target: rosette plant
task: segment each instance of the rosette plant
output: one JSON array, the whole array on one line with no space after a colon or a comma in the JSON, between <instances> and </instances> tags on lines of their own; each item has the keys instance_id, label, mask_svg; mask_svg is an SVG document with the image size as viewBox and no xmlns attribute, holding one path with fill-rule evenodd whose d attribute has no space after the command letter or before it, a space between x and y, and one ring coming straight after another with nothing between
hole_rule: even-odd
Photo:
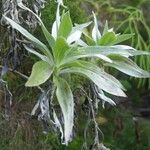
<instances>
[{"instance_id":1,"label":"rosette plant","mask_svg":"<svg viewBox=\"0 0 150 150\"><path fill-rule=\"evenodd\" d=\"M19 0L18 5L19 7L32 13L37 19L39 23L47 41L47 45L43 43L31 34L24 28L9 18L5 16L5 18L12 27L21 33L24 37L30 41L33 45L32 47L28 44L24 44L25 49L31 53L37 56L40 60L34 64L32 70L31 74L26 83L25 86L30 87L38 86L44 83L49 80L54 84L56 88L55 92L57 100L61 108L63 116L63 126L59 121L55 114L55 124L59 123L59 128L62 134L61 138L66 145L68 144L72 137L72 132L74 124L74 101L72 91L70 86L65 78L65 74L75 74L80 75L92 81L100 90L99 95L101 99L108 102L113 105L115 105L114 101L104 95L104 92L117 96L126 97L126 95L124 92L125 89L119 81L114 77L112 75L105 72L104 67L99 67L93 60L93 58L99 59L104 66L109 66L114 67L119 70L129 75L137 77L150 77L150 73L147 72L139 68L129 57L137 55L146 54L150 54L142 51L138 51L133 48L129 46L123 45L115 45L131 37L131 35L122 35L116 34L108 29L107 24L106 24L102 36L98 28L97 21L94 14L94 26L91 37L86 34L87 43L83 40L82 35L84 28L91 24L91 22L83 24L75 24L74 27L68 10L66 13L65 10L60 17L60 9L61 3L58 4L56 15L56 19L53 25L51 33L47 30L40 18L33 12L25 6Z\"/></svg>"}]
</instances>

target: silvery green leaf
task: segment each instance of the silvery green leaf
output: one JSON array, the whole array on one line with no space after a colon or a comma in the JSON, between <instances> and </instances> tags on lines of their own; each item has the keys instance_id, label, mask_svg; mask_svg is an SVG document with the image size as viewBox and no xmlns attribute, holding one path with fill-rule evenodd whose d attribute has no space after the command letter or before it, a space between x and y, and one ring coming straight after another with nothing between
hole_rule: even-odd
<instances>
[{"instance_id":1,"label":"silvery green leaf","mask_svg":"<svg viewBox=\"0 0 150 150\"><path fill-rule=\"evenodd\" d=\"M52 27L52 32L51 30L53 38L56 40L57 38L58 32L60 25L60 17L61 19L60 14L60 4L58 4L56 14L56 19L53 24Z\"/></svg>"},{"instance_id":2,"label":"silvery green leaf","mask_svg":"<svg viewBox=\"0 0 150 150\"><path fill-rule=\"evenodd\" d=\"M63 78L59 77L55 77L54 80L55 85L56 83L57 90L56 88L56 93L57 99L61 108L63 114L64 120L64 144L68 145L68 143L72 138L73 123L74 115L74 104L72 92L67 82Z\"/></svg>"},{"instance_id":3,"label":"silvery green leaf","mask_svg":"<svg viewBox=\"0 0 150 150\"><path fill-rule=\"evenodd\" d=\"M124 34L120 35L120 34L116 36L118 38L116 40L111 42L111 45L114 45L120 43L129 39L132 38L134 34Z\"/></svg>"},{"instance_id":4,"label":"silvery green leaf","mask_svg":"<svg viewBox=\"0 0 150 150\"><path fill-rule=\"evenodd\" d=\"M104 55L99 52L100 53L96 53L93 51L88 52L90 51L83 51L85 52L81 51L81 52L77 50L75 51L69 51L71 52L66 55L65 56L61 63L61 65L72 62L81 58L98 58L110 63L113 61L108 57Z\"/></svg>"},{"instance_id":5,"label":"silvery green leaf","mask_svg":"<svg viewBox=\"0 0 150 150\"><path fill-rule=\"evenodd\" d=\"M79 31L76 31L70 34L68 38L67 37L67 42L70 44L74 42L79 40L82 34L82 32L78 30Z\"/></svg>"},{"instance_id":6,"label":"silvery green leaf","mask_svg":"<svg viewBox=\"0 0 150 150\"><path fill-rule=\"evenodd\" d=\"M101 34L98 28L98 24L96 16L94 12L93 11L94 23L94 27L92 31L92 38L93 38L96 43L97 41L97 40L101 38Z\"/></svg>"},{"instance_id":7,"label":"silvery green leaf","mask_svg":"<svg viewBox=\"0 0 150 150\"><path fill-rule=\"evenodd\" d=\"M108 26L108 21L106 20L103 32L103 35L107 33L109 29Z\"/></svg>"},{"instance_id":8,"label":"silvery green leaf","mask_svg":"<svg viewBox=\"0 0 150 150\"><path fill-rule=\"evenodd\" d=\"M117 105L116 104L113 100L106 96L102 90L99 90L98 95L98 97L104 101L109 103L113 106Z\"/></svg>"},{"instance_id":9,"label":"silvery green leaf","mask_svg":"<svg viewBox=\"0 0 150 150\"><path fill-rule=\"evenodd\" d=\"M104 34L101 38L97 40L97 44L100 45L105 45L103 46L112 45L111 43L117 40L117 37L115 33L113 32L108 32Z\"/></svg>"},{"instance_id":10,"label":"silvery green leaf","mask_svg":"<svg viewBox=\"0 0 150 150\"><path fill-rule=\"evenodd\" d=\"M73 28L73 32L80 30L81 31L85 28L89 26L92 22L91 21L86 23L80 24L75 24L75 26Z\"/></svg>"},{"instance_id":11,"label":"silvery green leaf","mask_svg":"<svg viewBox=\"0 0 150 150\"><path fill-rule=\"evenodd\" d=\"M75 27L72 28L72 31L67 39L67 41L70 45L72 42L75 42L79 40L82 34L83 29L87 27L87 26L91 24L91 22L86 22L88 23L80 24L76 24Z\"/></svg>"},{"instance_id":12,"label":"silvery green leaf","mask_svg":"<svg viewBox=\"0 0 150 150\"><path fill-rule=\"evenodd\" d=\"M111 55L110 57L113 61L113 63L107 63L104 65L108 66L113 67L126 74L134 77L141 78L150 78L150 73L146 71L145 71L137 66L131 59L127 58L117 55Z\"/></svg>"},{"instance_id":13,"label":"silvery green leaf","mask_svg":"<svg viewBox=\"0 0 150 150\"><path fill-rule=\"evenodd\" d=\"M89 62L83 61L79 61L78 59L78 61L68 64L64 65L60 73L75 73L80 74L86 77L87 77L95 83L98 87L106 92L107 92L114 95L119 96L126 97L125 93L121 90L124 89L124 88L118 80L109 74L108 74L101 69L95 65Z\"/></svg>"},{"instance_id":14,"label":"silvery green leaf","mask_svg":"<svg viewBox=\"0 0 150 150\"><path fill-rule=\"evenodd\" d=\"M48 62L51 66L51 60L50 62L49 58L44 55L43 55L36 51L32 48L27 46L24 44L25 49L29 52L35 55L41 59L42 60Z\"/></svg>"},{"instance_id":15,"label":"silvery green leaf","mask_svg":"<svg viewBox=\"0 0 150 150\"><path fill-rule=\"evenodd\" d=\"M67 39L72 30L73 25L72 24L72 20L71 20L69 11L65 13L64 13L61 18L61 22L58 30L58 36L61 36Z\"/></svg>"},{"instance_id":16,"label":"silvery green leaf","mask_svg":"<svg viewBox=\"0 0 150 150\"><path fill-rule=\"evenodd\" d=\"M56 65L59 65L61 61L63 61L67 51L69 51L69 46L66 40L64 40L66 39L62 37L58 37L55 44L54 51L54 56L56 61Z\"/></svg>"},{"instance_id":17,"label":"silvery green leaf","mask_svg":"<svg viewBox=\"0 0 150 150\"><path fill-rule=\"evenodd\" d=\"M47 81L50 77L53 71L53 69L47 62L43 61L39 61L37 62L33 65L33 66L31 74L29 78L28 79L28 80L25 85L29 87L36 86L37 86Z\"/></svg>"},{"instance_id":18,"label":"silvery green leaf","mask_svg":"<svg viewBox=\"0 0 150 150\"><path fill-rule=\"evenodd\" d=\"M55 20L52 26L52 30L51 33L52 35L55 40L57 39L57 25Z\"/></svg>"},{"instance_id":19,"label":"silvery green leaf","mask_svg":"<svg viewBox=\"0 0 150 150\"><path fill-rule=\"evenodd\" d=\"M86 41L89 46L95 46L96 44L96 42L87 34L88 33L84 31L83 33L85 37Z\"/></svg>"},{"instance_id":20,"label":"silvery green leaf","mask_svg":"<svg viewBox=\"0 0 150 150\"><path fill-rule=\"evenodd\" d=\"M39 50L47 56L48 56L51 62L52 63L53 63L53 59L51 54L49 50L45 44L44 44L36 38L25 29L11 19L5 16L3 17L9 22L12 27L18 31L33 43Z\"/></svg>"},{"instance_id":21,"label":"silvery green leaf","mask_svg":"<svg viewBox=\"0 0 150 150\"><path fill-rule=\"evenodd\" d=\"M92 53L104 55L108 56L109 55L114 54L118 54L125 57L140 55L150 55L150 53L149 52L136 50L133 48L129 46L125 45L116 45L112 46L92 46L82 47L78 49L79 52L84 54L87 53Z\"/></svg>"},{"instance_id":22,"label":"silvery green leaf","mask_svg":"<svg viewBox=\"0 0 150 150\"><path fill-rule=\"evenodd\" d=\"M51 48L53 48L54 44L54 42L55 42L53 37L52 36L46 28L42 21L40 17L27 7L24 5L23 5L22 1L20 2L18 2L18 6L23 9L30 12L32 14L37 18L40 23L42 31L43 31L45 37ZM50 51L49 50L49 55L51 55Z\"/></svg>"},{"instance_id":23,"label":"silvery green leaf","mask_svg":"<svg viewBox=\"0 0 150 150\"><path fill-rule=\"evenodd\" d=\"M79 39L80 40L76 41L76 44L80 46L84 47L88 46L83 40Z\"/></svg>"}]
</instances>

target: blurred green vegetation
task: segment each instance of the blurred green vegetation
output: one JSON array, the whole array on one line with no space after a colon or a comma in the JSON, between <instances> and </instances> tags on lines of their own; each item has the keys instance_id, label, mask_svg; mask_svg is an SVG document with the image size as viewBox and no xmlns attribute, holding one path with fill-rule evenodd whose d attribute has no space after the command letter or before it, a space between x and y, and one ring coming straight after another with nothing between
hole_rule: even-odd
<instances>
[{"instance_id":1,"label":"blurred green vegetation","mask_svg":"<svg viewBox=\"0 0 150 150\"><path fill-rule=\"evenodd\" d=\"M10 121L6 121L3 116L4 108L3 98L0 96L0 150L45 150L49 149L56 150L77 150L81 149L83 142L83 131L85 122L81 123L81 121L78 122L80 127L81 127L77 133L75 138L68 147L65 147L60 144L59 140L53 132L46 135L43 134L41 125L38 121L31 119L29 114L31 111L38 97L38 91L35 89L26 89L24 86L24 79L21 79L14 74L10 74L6 77L13 95L12 118ZM128 93L129 97L127 101L121 101L121 103L114 108L107 106L105 110L101 108L97 118L101 129L104 134L104 144L109 148L113 150L146 150L150 149L150 122L147 118L143 118L137 108L150 106L149 102L144 102L149 100L149 98L142 98L143 92L149 95L150 83L150 79L138 80L130 80L124 75L121 79L123 84L129 91ZM100 21L100 27L102 27L105 21L108 20L110 24L110 28L114 26L116 32L135 33L134 37L126 43L138 49L150 51L150 20L149 16L150 6L150 0L78 0L74 1L70 0L65 0L65 4L70 11L72 20L77 23L82 23L89 20L91 18L92 10L96 12ZM55 2L51 0L47 0L46 6L42 12L42 19L49 30L51 29L52 24L55 19L55 15L56 6ZM150 58L140 57L134 59L143 68L150 71ZM35 58L33 57L32 59L28 58L21 64L25 64L20 68L21 72L28 70ZM73 86L78 81L80 86L81 78L73 78ZM41 37L38 27L35 32L37 36ZM86 118L82 116L81 118Z\"/></svg>"}]
</instances>

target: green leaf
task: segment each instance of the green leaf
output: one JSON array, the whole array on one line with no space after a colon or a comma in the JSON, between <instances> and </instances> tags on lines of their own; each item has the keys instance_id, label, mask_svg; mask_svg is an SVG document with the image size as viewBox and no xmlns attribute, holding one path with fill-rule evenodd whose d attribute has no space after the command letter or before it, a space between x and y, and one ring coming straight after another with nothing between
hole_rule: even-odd
<instances>
[{"instance_id":1,"label":"green leaf","mask_svg":"<svg viewBox=\"0 0 150 150\"><path fill-rule=\"evenodd\" d=\"M53 24L52 27L52 32L51 30L52 35L56 41L58 35L58 31L60 24L60 4L58 4L57 7L56 15L56 19Z\"/></svg>"},{"instance_id":2,"label":"green leaf","mask_svg":"<svg viewBox=\"0 0 150 150\"><path fill-rule=\"evenodd\" d=\"M133 37L134 34L124 34L120 35L117 35L117 39L113 42L112 40L111 45L114 45L120 43L129 39Z\"/></svg>"},{"instance_id":3,"label":"green leaf","mask_svg":"<svg viewBox=\"0 0 150 150\"><path fill-rule=\"evenodd\" d=\"M56 63L59 64L62 60L64 58L65 54L69 48L69 46L66 41L63 37L58 37L55 44L54 51L54 55Z\"/></svg>"},{"instance_id":4,"label":"green leaf","mask_svg":"<svg viewBox=\"0 0 150 150\"><path fill-rule=\"evenodd\" d=\"M70 33L72 30L72 22L70 17L70 13L69 12L65 12L67 13L63 14L60 25L58 32L58 36L64 36L62 37L67 38Z\"/></svg>"},{"instance_id":5,"label":"green leaf","mask_svg":"<svg viewBox=\"0 0 150 150\"><path fill-rule=\"evenodd\" d=\"M47 41L49 44L49 46L53 49L55 42L54 38L52 36L48 31L42 22L41 23L41 28L45 36Z\"/></svg>"},{"instance_id":6,"label":"green leaf","mask_svg":"<svg viewBox=\"0 0 150 150\"><path fill-rule=\"evenodd\" d=\"M97 43L85 32L82 33L84 34L87 44L91 46L93 46Z\"/></svg>"},{"instance_id":7,"label":"green leaf","mask_svg":"<svg viewBox=\"0 0 150 150\"><path fill-rule=\"evenodd\" d=\"M75 27L73 27L72 32L81 31L92 23L91 21L89 22L88 22L81 24L75 24Z\"/></svg>"},{"instance_id":8,"label":"green leaf","mask_svg":"<svg viewBox=\"0 0 150 150\"><path fill-rule=\"evenodd\" d=\"M119 55L111 55L110 57L113 61L113 63L107 63L104 65L108 66L113 67L122 72L128 75L139 78L148 78L150 77L150 73L146 71L145 71L137 66L131 59L124 57L123 57Z\"/></svg>"},{"instance_id":9,"label":"green leaf","mask_svg":"<svg viewBox=\"0 0 150 150\"><path fill-rule=\"evenodd\" d=\"M103 32L103 35L107 33L109 29L108 26L108 21L106 20Z\"/></svg>"},{"instance_id":10,"label":"green leaf","mask_svg":"<svg viewBox=\"0 0 150 150\"><path fill-rule=\"evenodd\" d=\"M129 46L123 45L116 45L114 46L92 46L82 47L78 49L78 52L82 54L83 52L83 54L88 53L92 53L99 54L107 56L113 54L118 54L126 57L140 55L150 55L150 53L149 52L136 50L133 48Z\"/></svg>"},{"instance_id":11,"label":"green leaf","mask_svg":"<svg viewBox=\"0 0 150 150\"><path fill-rule=\"evenodd\" d=\"M40 22L41 28L43 32L45 37L46 37L47 41L49 44L51 48L53 48L55 41L51 34L49 33L42 21L38 15L34 13L34 12L24 5L23 4L21 0L19 3L18 1L18 6L23 9L28 11L34 15L38 20Z\"/></svg>"},{"instance_id":12,"label":"green leaf","mask_svg":"<svg viewBox=\"0 0 150 150\"><path fill-rule=\"evenodd\" d=\"M37 86L47 81L50 77L53 71L53 70L50 65L46 62L44 61L40 61L36 63L33 65L33 66L31 74L28 80L25 85L29 87L36 86Z\"/></svg>"},{"instance_id":13,"label":"green leaf","mask_svg":"<svg viewBox=\"0 0 150 150\"><path fill-rule=\"evenodd\" d=\"M104 102L108 102L109 103L113 106L115 106L116 105L114 101L110 98L106 96L102 90L98 89L98 97L104 101Z\"/></svg>"},{"instance_id":14,"label":"green leaf","mask_svg":"<svg viewBox=\"0 0 150 150\"><path fill-rule=\"evenodd\" d=\"M107 46L107 45L111 45L111 43L117 39L116 34L113 32L108 32L105 34L97 41L98 45Z\"/></svg>"},{"instance_id":15,"label":"green leaf","mask_svg":"<svg viewBox=\"0 0 150 150\"><path fill-rule=\"evenodd\" d=\"M36 38L25 29L11 19L5 16L3 17L9 22L12 27L18 31L33 43L39 50L47 56L48 56L51 62L52 63L53 63L53 59L51 54L49 50L45 44L44 44Z\"/></svg>"},{"instance_id":16,"label":"green leaf","mask_svg":"<svg viewBox=\"0 0 150 150\"><path fill-rule=\"evenodd\" d=\"M79 41L80 39L84 28L88 26L88 25L92 23L90 22L86 22L88 23L80 24L76 24L76 26L72 28L72 30L67 39L67 41L69 44L73 42Z\"/></svg>"},{"instance_id":17,"label":"green leaf","mask_svg":"<svg viewBox=\"0 0 150 150\"><path fill-rule=\"evenodd\" d=\"M32 48L29 47L24 44L23 43L24 48L29 52L35 55L40 58L40 59L49 63L50 65L51 63L48 57L44 55L43 55L36 51Z\"/></svg>"},{"instance_id":18,"label":"green leaf","mask_svg":"<svg viewBox=\"0 0 150 150\"><path fill-rule=\"evenodd\" d=\"M64 119L64 140L66 141L64 141L66 145L67 145L70 140L71 140L73 127L74 111L74 104L72 92L67 82L63 78L59 77L55 77L54 80L55 83L57 88L56 91L56 95L62 111Z\"/></svg>"},{"instance_id":19,"label":"green leaf","mask_svg":"<svg viewBox=\"0 0 150 150\"><path fill-rule=\"evenodd\" d=\"M124 88L118 80L112 76L108 74L101 69L95 65L91 63L84 61L78 61L80 60L76 61L76 62L64 65L60 73L77 73L89 78L91 80L101 89L104 90L104 91L114 95L121 96L125 97L126 96L124 92L121 90L124 89Z\"/></svg>"},{"instance_id":20,"label":"green leaf","mask_svg":"<svg viewBox=\"0 0 150 150\"><path fill-rule=\"evenodd\" d=\"M96 16L94 12L93 11L94 23L94 27L92 31L92 37L95 42L97 42L97 40L101 38L101 34L98 28L98 24Z\"/></svg>"},{"instance_id":21,"label":"green leaf","mask_svg":"<svg viewBox=\"0 0 150 150\"><path fill-rule=\"evenodd\" d=\"M98 58L107 62L111 63L112 61L110 58L102 54L101 55L99 51L99 53L94 53L94 51L92 52L84 51L84 53L76 50L77 51L73 50L75 51L71 50L73 51L70 50L70 51L71 52L66 55L65 56L62 62L61 61L61 65L72 62L78 59L83 58Z\"/></svg>"}]
</instances>

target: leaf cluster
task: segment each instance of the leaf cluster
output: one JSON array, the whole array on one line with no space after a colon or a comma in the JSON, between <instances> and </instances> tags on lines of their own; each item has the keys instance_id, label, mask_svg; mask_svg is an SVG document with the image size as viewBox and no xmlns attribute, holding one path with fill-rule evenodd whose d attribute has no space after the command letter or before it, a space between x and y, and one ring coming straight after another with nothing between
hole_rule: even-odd
<instances>
[{"instance_id":1,"label":"leaf cluster","mask_svg":"<svg viewBox=\"0 0 150 150\"><path fill-rule=\"evenodd\" d=\"M11 19L5 16L4 17L11 26L29 40L31 42L28 44L23 44L26 50L31 53L37 56L40 60L33 65L32 71L30 76L28 80L25 85L29 87L38 86L44 83L49 80L53 83L56 88L55 93L58 102L61 108L63 116L63 126L59 121L59 120L55 111L53 111L54 120L60 130L62 143L67 144L72 138L72 132L74 124L74 100L70 85L68 83L65 77L68 74L75 74L80 75L90 80L95 84L98 89L98 96L104 101L108 102L112 105L115 105L115 102L105 95L105 92L114 95L119 96L126 97L126 94L124 93L125 89L122 85L116 78L104 71L104 66L114 67L120 71L131 76L142 78L146 78L150 77L150 73L147 72L138 67L129 57L140 55L149 55L149 52L138 51L130 46L124 45L117 45L119 43L132 37L132 34L116 34L113 30L108 28L108 23L106 22L103 32L104 33L100 33L98 26L97 19L93 12L94 26L91 34L89 35L83 30L92 23L90 22L82 24L73 24L70 15L69 11L65 12L65 9L60 16L60 8L65 7L62 1L58 1L57 9L56 14L56 19L53 24L51 33L47 30L40 17L24 5L22 2L18 3L18 6L22 9L29 12L36 17L39 23L45 37L47 41L47 44L45 44L35 37L25 29L17 23ZM102 67L100 67L93 61L95 58L100 60L102 64ZM41 109L45 112L46 107ZM46 99L47 106L48 106L48 102Z\"/></svg>"}]
</instances>

